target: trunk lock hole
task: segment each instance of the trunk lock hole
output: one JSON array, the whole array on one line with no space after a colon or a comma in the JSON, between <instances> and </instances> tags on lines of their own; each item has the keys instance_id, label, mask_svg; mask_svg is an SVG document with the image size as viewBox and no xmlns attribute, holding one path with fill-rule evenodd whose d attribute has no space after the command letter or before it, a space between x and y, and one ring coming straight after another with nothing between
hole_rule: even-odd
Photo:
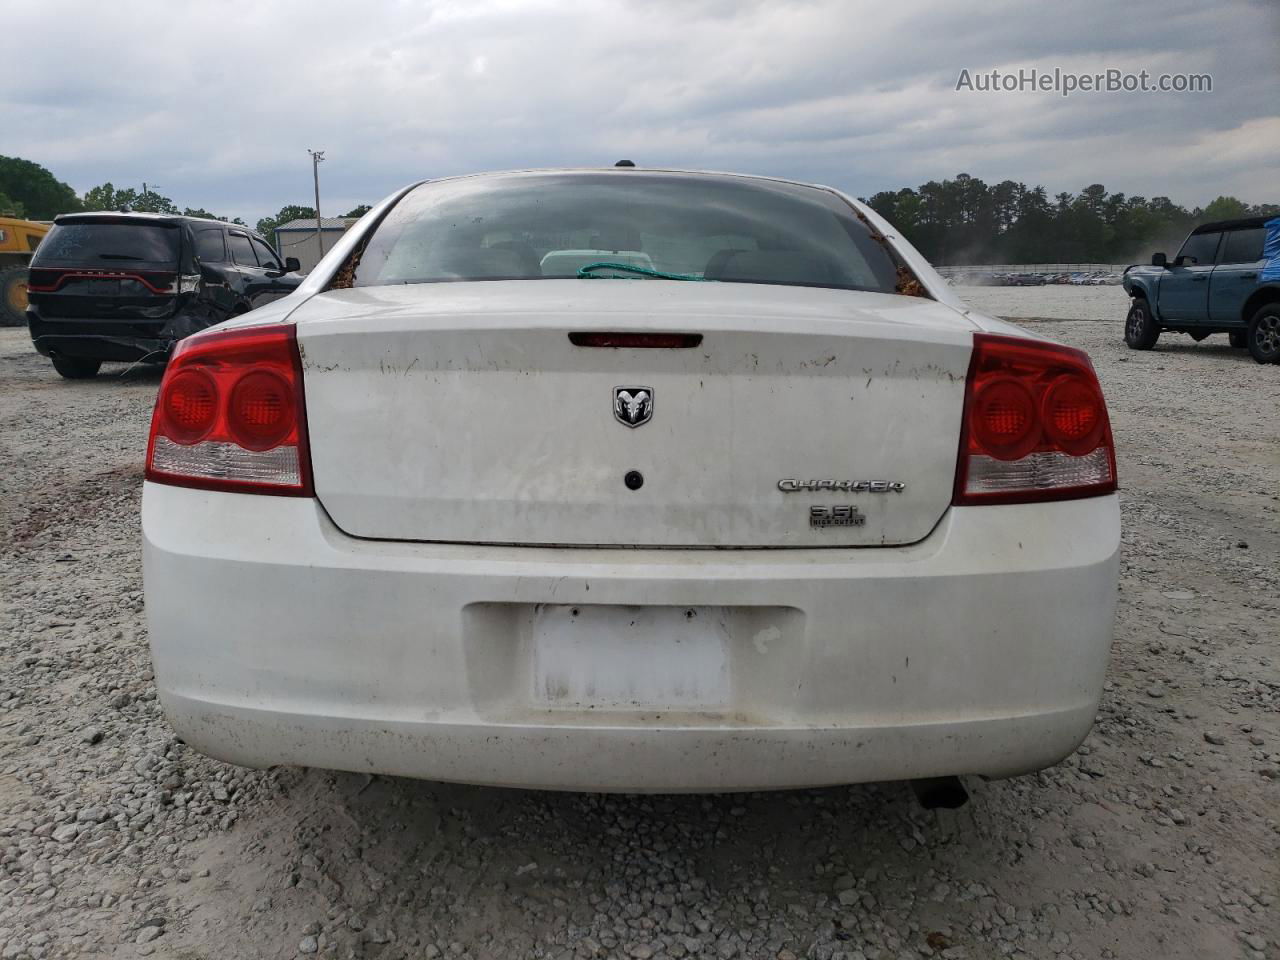
<instances>
[{"instance_id":1,"label":"trunk lock hole","mask_svg":"<svg viewBox=\"0 0 1280 960\"><path fill-rule=\"evenodd\" d=\"M633 491L640 489L643 485L644 481L643 475L638 471L633 470L627 472L624 477L624 482L627 488Z\"/></svg>"}]
</instances>

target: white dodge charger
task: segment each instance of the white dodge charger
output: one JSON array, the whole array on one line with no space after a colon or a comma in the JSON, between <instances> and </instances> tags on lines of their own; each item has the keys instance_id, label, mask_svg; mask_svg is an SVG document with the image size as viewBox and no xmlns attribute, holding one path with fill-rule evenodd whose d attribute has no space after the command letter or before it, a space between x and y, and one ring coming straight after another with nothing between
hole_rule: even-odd
<instances>
[{"instance_id":1,"label":"white dodge charger","mask_svg":"<svg viewBox=\"0 0 1280 960\"><path fill-rule=\"evenodd\" d=\"M720 791L1029 772L1058 762L1082 741L1094 720L1111 643L1120 533L1113 441L1103 397L1088 356L969 310L911 246L869 208L833 189L767 178L628 168L477 175L419 183L387 199L351 229L292 296L180 343L163 375L151 428L143 505L147 613L158 693L176 733L205 754L248 766L294 764L493 785L608 791Z\"/></svg>"}]
</instances>

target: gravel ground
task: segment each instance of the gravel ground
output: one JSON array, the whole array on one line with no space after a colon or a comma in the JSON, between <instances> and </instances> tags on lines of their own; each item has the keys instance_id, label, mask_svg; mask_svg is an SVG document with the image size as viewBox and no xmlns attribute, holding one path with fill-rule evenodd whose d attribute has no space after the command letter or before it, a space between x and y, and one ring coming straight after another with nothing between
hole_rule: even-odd
<instances>
[{"instance_id":1,"label":"gravel ground","mask_svg":"<svg viewBox=\"0 0 1280 960\"><path fill-rule=\"evenodd\" d=\"M1129 297L1119 285L1082 286L1060 285L1046 285L1039 287L957 287L956 291L974 308L989 315L1014 319L1100 320L1122 322L1128 310Z\"/></svg>"},{"instance_id":2,"label":"gravel ground","mask_svg":"<svg viewBox=\"0 0 1280 960\"><path fill-rule=\"evenodd\" d=\"M973 801L960 812L923 812L903 784L736 796L627 797L505 791L305 770L246 771L199 757L174 739L157 707L145 640L137 516L144 440L158 373L112 366L95 382L61 383L19 330L0 330L0 959L71 956L206 958L295 957L685 957L862 960L915 957L1280 958L1280 672L1277 668L1280 600L1280 367L1262 368L1224 342L1171 338L1153 353L1130 353L1119 343L1124 294L1113 288L963 290L976 306L1004 316L1106 318L1028 321L1028 326L1091 351L1109 397L1119 446L1125 522L1122 580L1113 665L1095 730L1077 755L1039 775L972 785Z\"/></svg>"}]
</instances>

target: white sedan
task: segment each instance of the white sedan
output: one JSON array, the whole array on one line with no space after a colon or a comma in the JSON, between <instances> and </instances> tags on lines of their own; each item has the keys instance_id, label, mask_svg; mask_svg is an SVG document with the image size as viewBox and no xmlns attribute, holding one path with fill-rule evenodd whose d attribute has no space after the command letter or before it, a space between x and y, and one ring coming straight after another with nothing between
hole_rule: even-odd
<instances>
[{"instance_id":1,"label":"white sedan","mask_svg":"<svg viewBox=\"0 0 1280 960\"><path fill-rule=\"evenodd\" d=\"M1087 356L967 309L920 255L869 208L833 189L756 177L615 168L483 175L423 182L395 194L362 218L290 297L180 343L163 376L151 429L143 506L147 614L158 693L176 733L202 753L247 766L295 764L482 784L606 791L722 791L1029 772L1061 761L1084 739L1095 717L1111 643L1120 533L1113 441L1103 396Z\"/></svg>"}]
</instances>

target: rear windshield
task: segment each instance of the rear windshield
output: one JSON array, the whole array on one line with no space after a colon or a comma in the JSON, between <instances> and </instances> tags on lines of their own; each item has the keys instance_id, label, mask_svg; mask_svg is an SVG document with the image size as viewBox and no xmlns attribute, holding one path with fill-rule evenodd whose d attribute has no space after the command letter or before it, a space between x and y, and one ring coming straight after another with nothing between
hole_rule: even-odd
<instances>
[{"instance_id":1,"label":"rear windshield","mask_svg":"<svg viewBox=\"0 0 1280 960\"><path fill-rule=\"evenodd\" d=\"M150 264L176 264L179 253L179 228L175 225L122 223L76 223L55 224L38 249L35 260L39 264L65 263L84 266L107 262L121 263L140 262Z\"/></svg>"},{"instance_id":2,"label":"rear windshield","mask_svg":"<svg viewBox=\"0 0 1280 960\"><path fill-rule=\"evenodd\" d=\"M845 201L825 190L760 180L623 171L597 174L525 174L469 178L425 184L404 196L378 227L360 258L355 286L458 281L599 277L642 278L660 274L676 278L895 292L897 264Z\"/></svg>"}]
</instances>

